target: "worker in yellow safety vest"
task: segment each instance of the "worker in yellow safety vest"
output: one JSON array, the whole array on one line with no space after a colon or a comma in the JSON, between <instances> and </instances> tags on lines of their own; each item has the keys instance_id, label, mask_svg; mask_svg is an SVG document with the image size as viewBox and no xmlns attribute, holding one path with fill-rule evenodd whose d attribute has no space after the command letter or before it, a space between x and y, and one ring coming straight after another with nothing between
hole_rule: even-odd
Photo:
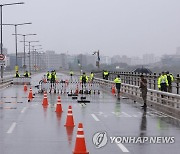
<instances>
[{"instance_id":1,"label":"worker in yellow safety vest","mask_svg":"<svg viewBox=\"0 0 180 154\"><path fill-rule=\"evenodd\" d=\"M114 79L114 83L116 84L117 94L119 100L120 98L120 94L121 82L120 75L116 75L118 76Z\"/></svg>"},{"instance_id":2,"label":"worker in yellow safety vest","mask_svg":"<svg viewBox=\"0 0 180 154\"><path fill-rule=\"evenodd\" d=\"M169 86L167 78L167 74L166 76L165 72L162 72L161 76L158 78L158 88L162 91L168 92L167 91L167 87Z\"/></svg>"},{"instance_id":3,"label":"worker in yellow safety vest","mask_svg":"<svg viewBox=\"0 0 180 154\"><path fill-rule=\"evenodd\" d=\"M86 84L88 81L88 76L86 76L85 72L82 73L84 74L80 76L80 81L84 84Z\"/></svg>"},{"instance_id":4,"label":"worker in yellow safety vest","mask_svg":"<svg viewBox=\"0 0 180 154\"><path fill-rule=\"evenodd\" d=\"M103 74L104 75L104 79L107 80L108 80L109 74L109 73L106 69Z\"/></svg>"},{"instance_id":5,"label":"worker in yellow safety vest","mask_svg":"<svg viewBox=\"0 0 180 154\"><path fill-rule=\"evenodd\" d=\"M90 80L93 81L94 79L94 73L92 71L90 75Z\"/></svg>"},{"instance_id":6,"label":"worker in yellow safety vest","mask_svg":"<svg viewBox=\"0 0 180 154\"><path fill-rule=\"evenodd\" d=\"M74 74L74 73L71 69L70 74L71 78Z\"/></svg>"},{"instance_id":7,"label":"worker in yellow safety vest","mask_svg":"<svg viewBox=\"0 0 180 154\"><path fill-rule=\"evenodd\" d=\"M53 72L52 70L49 76L49 78L51 85L50 92L50 94L53 87L55 92L56 92L56 74L55 69Z\"/></svg>"},{"instance_id":8,"label":"worker in yellow safety vest","mask_svg":"<svg viewBox=\"0 0 180 154\"><path fill-rule=\"evenodd\" d=\"M169 73L169 71L166 72L166 73L169 86L168 87L168 92L172 92L172 83L174 80L174 76L173 75Z\"/></svg>"},{"instance_id":9,"label":"worker in yellow safety vest","mask_svg":"<svg viewBox=\"0 0 180 154\"><path fill-rule=\"evenodd\" d=\"M17 70L15 76L16 78L20 77L20 75Z\"/></svg>"},{"instance_id":10,"label":"worker in yellow safety vest","mask_svg":"<svg viewBox=\"0 0 180 154\"><path fill-rule=\"evenodd\" d=\"M30 77L30 74L27 70L24 74L24 77Z\"/></svg>"}]
</instances>

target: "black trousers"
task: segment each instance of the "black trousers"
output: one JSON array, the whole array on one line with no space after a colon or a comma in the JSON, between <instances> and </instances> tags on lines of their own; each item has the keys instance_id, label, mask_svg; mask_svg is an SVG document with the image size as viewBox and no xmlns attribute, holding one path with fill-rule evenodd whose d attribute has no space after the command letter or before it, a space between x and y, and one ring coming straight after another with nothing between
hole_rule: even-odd
<instances>
[{"instance_id":1,"label":"black trousers","mask_svg":"<svg viewBox=\"0 0 180 154\"><path fill-rule=\"evenodd\" d=\"M161 86L161 91L167 92L167 87L166 83L162 83L160 84Z\"/></svg>"}]
</instances>

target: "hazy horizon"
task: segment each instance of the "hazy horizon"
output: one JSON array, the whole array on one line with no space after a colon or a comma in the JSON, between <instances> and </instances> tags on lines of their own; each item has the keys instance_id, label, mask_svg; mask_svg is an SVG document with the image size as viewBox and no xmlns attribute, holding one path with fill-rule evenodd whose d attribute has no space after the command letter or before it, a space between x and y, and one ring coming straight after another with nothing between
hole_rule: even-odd
<instances>
[{"instance_id":1,"label":"hazy horizon","mask_svg":"<svg viewBox=\"0 0 180 154\"><path fill-rule=\"evenodd\" d=\"M58 0L42 2L33 0L21 0L26 3L24 5L8 6L3 7L3 23L17 23L32 22L32 25L18 26L18 33L22 34L37 33L37 36L28 36L26 40L39 40L41 43L33 43L43 45L43 50L53 50L57 53L67 53L72 54L77 53L87 53L91 54L95 51L100 50L103 55L111 56L114 55L126 55L130 57L136 56L140 57L144 54L152 53L157 56L165 54L176 54L176 47L180 46L180 22L179 18L180 10L180 0L174 0L173 1L167 0L110 0L63 0ZM15 53L15 40L13 35L14 31L14 27L10 26L3 26L3 39L4 47L8 48L8 53ZM23 43L19 43L19 41L24 39L18 35L18 51L23 52ZM1 0L0 4L18 2L22 2L19 0Z\"/></svg>"}]
</instances>

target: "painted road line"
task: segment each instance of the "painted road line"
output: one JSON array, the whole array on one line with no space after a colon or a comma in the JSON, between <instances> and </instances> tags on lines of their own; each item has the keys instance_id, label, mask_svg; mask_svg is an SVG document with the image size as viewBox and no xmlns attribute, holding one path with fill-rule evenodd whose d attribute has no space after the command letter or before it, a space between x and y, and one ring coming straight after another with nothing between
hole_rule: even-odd
<instances>
[{"instance_id":1,"label":"painted road line","mask_svg":"<svg viewBox=\"0 0 180 154\"><path fill-rule=\"evenodd\" d=\"M21 113L24 113L26 111L27 107L24 107L21 111Z\"/></svg>"},{"instance_id":2,"label":"painted road line","mask_svg":"<svg viewBox=\"0 0 180 154\"><path fill-rule=\"evenodd\" d=\"M97 115L92 114L91 115L94 119L96 121L101 121L95 116Z\"/></svg>"},{"instance_id":3,"label":"painted road line","mask_svg":"<svg viewBox=\"0 0 180 154\"><path fill-rule=\"evenodd\" d=\"M134 117L139 117L136 115L131 115Z\"/></svg>"},{"instance_id":4,"label":"painted road line","mask_svg":"<svg viewBox=\"0 0 180 154\"><path fill-rule=\"evenodd\" d=\"M129 152L129 151L122 143L118 143L117 146L124 152Z\"/></svg>"},{"instance_id":5,"label":"painted road line","mask_svg":"<svg viewBox=\"0 0 180 154\"><path fill-rule=\"evenodd\" d=\"M9 129L8 128L7 134L11 134L16 126L17 123L15 122L13 122Z\"/></svg>"},{"instance_id":6,"label":"painted road line","mask_svg":"<svg viewBox=\"0 0 180 154\"><path fill-rule=\"evenodd\" d=\"M121 113L128 117L132 117L132 116L126 113L127 112L123 112Z\"/></svg>"}]
</instances>

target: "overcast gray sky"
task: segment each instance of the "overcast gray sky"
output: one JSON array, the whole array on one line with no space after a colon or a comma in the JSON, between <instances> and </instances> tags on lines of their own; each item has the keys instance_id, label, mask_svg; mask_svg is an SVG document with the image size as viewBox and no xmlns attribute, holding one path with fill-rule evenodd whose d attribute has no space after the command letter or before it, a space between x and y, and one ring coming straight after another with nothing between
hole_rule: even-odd
<instances>
[{"instance_id":1,"label":"overcast gray sky","mask_svg":"<svg viewBox=\"0 0 180 154\"><path fill-rule=\"evenodd\" d=\"M29 33L37 33L37 36L31 36L26 39L31 40L40 40L40 44L42 44L44 50L55 50L56 52L63 53L69 51L69 53L90 53L99 49L102 54L110 56L120 54L118 55L139 56L146 53L153 53L157 55L175 53L176 47L180 45L180 0L22 0L25 3L24 5L12 6L7 6L3 8L3 23L14 23L31 22L34 24L18 27L18 33L24 34ZM5 26L3 36L4 42L4 46L8 48L9 52L15 52L15 43L14 36L10 35L14 32L14 27L9 27ZM21 0L2 0L0 2L1 3L21 2ZM19 51L22 51L22 43L18 43ZM22 40L20 36L18 41Z\"/></svg>"}]
</instances>

